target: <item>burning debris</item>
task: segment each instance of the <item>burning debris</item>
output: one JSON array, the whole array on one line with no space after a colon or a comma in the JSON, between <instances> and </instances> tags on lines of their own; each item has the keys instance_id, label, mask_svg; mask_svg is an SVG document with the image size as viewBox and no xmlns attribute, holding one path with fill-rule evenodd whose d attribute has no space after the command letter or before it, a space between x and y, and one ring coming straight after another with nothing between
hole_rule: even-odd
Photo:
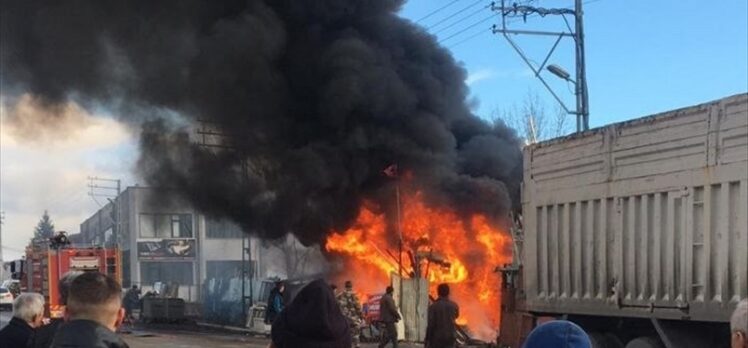
<instances>
[{"instance_id":1,"label":"burning debris","mask_svg":"<svg viewBox=\"0 0 748 348\"><path fill-rule=\"evenodd\" d=\"M432 294L436 294L436 286L440 283L450 283L453 289L453 298L462 308L459 324L468 325L477 337L490 341L495 340L499 317L499 277L494 273L492 265L504 264L511 260L511 238L489 222L486 217L478 214L466 219L448 207L430 208L424 203L422 193L404 196L402 220L404 277L421 277L429 280ZM391 236L397 236L383 214L375 212L376 207L363 208L357 220L349 229L330 235L326 243L326 249L339 257L342 264L341 279L354 279L362 296L381 293L384 285L389 284L389 275L399 273L397 252L398 246Z\"/></svg>"},{"instance_id":2,"label":"burning debris","mask_svg":"<svg viewBox=\"0 0 748 348\"><path fill-rule=\"evenodd\" d=\"M292 232L305 246L318 243L361 263L348 265L380 281L395 264L387 252L393 244L391 188L380 169L397 162L411 176L402 227L412 254L405 255L411 273L418 273L435 282L461 284L455 297L468 312L486 316L463 319L493 327L499 309L496 279L490 270L505 261L506 238L496 226L518 200L521 169L520 143L514 132L501 123L489 124L472 114L467 102L466 73L427 31L397 15L401 0L268 1L264 0L200 1L77 1L57 2L0 0L2 31L0 54L3 95L28 95L48 105L64 105L71 100L88 109L105 109L130 125L141 128L138 170L150 186L167 187L209 215L231 219L263 238L276 239ZM197 144L193 132L201 122L215 125L217 133L231 136L220 138L217 145L232 148L221 152Z\"/></svg>"}]
</instances>

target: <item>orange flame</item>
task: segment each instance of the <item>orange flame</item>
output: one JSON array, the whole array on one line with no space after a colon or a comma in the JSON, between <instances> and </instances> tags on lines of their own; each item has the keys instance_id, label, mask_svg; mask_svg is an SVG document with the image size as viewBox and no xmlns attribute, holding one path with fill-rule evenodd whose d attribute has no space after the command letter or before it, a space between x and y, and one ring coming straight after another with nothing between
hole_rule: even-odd
<instances>
[{"instance_id":1,"label":"orange flame","mask_svg":"<svg viewBox=\"0 0 748 348\"><path fill-rule=\"evenodd\" d=\"M500 312L500 276L493 271L496 267L511 261L511 238L489 222L485 216L475 215L465 220L449 209L428 207L423 203L422 194L417 194L403 197L401 229L403 240L403 269L407 271L418 269L421 276L429 280L431 296L436 296L436 286L440 283L449 283L451 288L451 298L460 305L460 316L456 323L466 325L477 338L492 342L496 337ZM330 235L326 242L326 250L344 256L341 277L353 280L358 293L372 294L381 293L388 283L390 273L398 273L397 228L388 229L386 215L376 212L370 204L364 204L354 225L346 231Z\"/></svg>"}]
</instances>

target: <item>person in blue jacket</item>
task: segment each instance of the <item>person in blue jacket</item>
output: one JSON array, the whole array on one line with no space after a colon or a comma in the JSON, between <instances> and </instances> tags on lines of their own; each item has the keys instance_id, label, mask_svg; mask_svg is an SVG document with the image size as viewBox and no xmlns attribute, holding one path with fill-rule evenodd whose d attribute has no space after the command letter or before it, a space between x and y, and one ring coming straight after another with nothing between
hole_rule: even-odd
<instances>
[{"instance_id":1,"label":"person in blue jacket","mask_svg":"<svg viewBox=\"0 0 748 348\"><path fill-rule=\"evenodd\" d=\"M268 300L265 318L265 324L272 324L276 317L280 314L284 307L284 303L283 294L285 290L285 285L280 281L275 283L275 287L271 291Z\"/></svg>"},{"instance_id":2,"label":"person in blue jacket","mask_svg":"<svg viewBox=\"0 0 748 348\"><path fill-rule=\"evenodd\" d=\"M584 330L577 325L569 321L563 320L554 320L540 325L531 331L522 348L592 348L591 342Z\"/></svg>"}]
</instances>

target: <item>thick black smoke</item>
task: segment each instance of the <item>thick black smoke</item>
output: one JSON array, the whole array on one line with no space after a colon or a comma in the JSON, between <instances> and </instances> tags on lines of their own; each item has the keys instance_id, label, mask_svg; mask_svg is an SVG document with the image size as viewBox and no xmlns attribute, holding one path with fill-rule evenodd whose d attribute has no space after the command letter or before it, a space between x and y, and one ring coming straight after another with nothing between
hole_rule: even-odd
<instances>
[{"instance_id":1,"label":"thick black smoke","mask_svg":"<svg viewBox=\"0 0 748 348\"><path fill-rule=\"evenodd\" d=\"M391 181L382 175L382 169L395 162L409 175L405 186L422 191L431 203L451 206L462 212L481 212L493 217L503 216L517 198L521 173L520 145L513 131L500 124L490 125L474 116L466 104L465 70L425 30L396 15L402 0L291 0L201 1L196 0L64 1L30 1L2 0L2 93L29 93L51 104L74 100L86 106L104 105L134 124L142 124L140 170L150 185L172 188L203 211L235 220L263 237L274 238L291 231L307 244L322 240L330 230L342 230L354 220L363 199L386 204L393 202ZM207 136L211 145L221 145L231 149L202 146L193 129L198 125L226 136ZM178 127L173 114L187 120L192 127Z\"/></svg>"}]
</instances>

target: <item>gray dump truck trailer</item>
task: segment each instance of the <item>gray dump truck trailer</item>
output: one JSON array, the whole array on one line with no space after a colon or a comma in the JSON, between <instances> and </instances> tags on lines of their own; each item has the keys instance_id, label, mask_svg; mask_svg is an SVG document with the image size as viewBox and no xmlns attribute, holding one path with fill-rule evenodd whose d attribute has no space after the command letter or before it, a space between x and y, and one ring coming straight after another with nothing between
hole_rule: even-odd
<instances>
[{"instance_id":1,"label":"gray dump truck trailer","mask_svg":"<svg viewBox=\"0 0 748 348\"><path fill-rule=\"evenodd\" d=\"M522 207L522 229L516 229L514 263L503 268L503 292L502 319L499 344L518 348L532 327L547 317L564 318L577 322L589 333L596 347L729 347L729 318L738 301L748 297L748 93L711 102L612 125L528 146L524 150L524 177Z\"/></svg>"}]
</instances>

